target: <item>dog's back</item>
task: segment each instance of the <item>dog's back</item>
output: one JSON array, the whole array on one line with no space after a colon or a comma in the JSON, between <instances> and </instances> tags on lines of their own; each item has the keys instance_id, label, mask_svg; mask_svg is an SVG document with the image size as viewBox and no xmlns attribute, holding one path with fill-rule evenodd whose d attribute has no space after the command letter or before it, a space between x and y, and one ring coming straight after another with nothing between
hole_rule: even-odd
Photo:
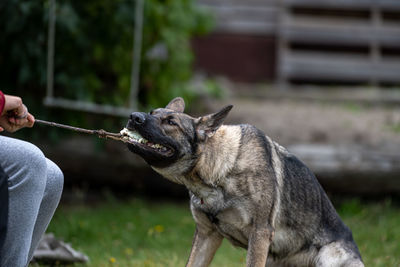
<instances>
[{"instance_id":1,"label":"dog's back","mask_svg":"<svg viewBox=\"0 0 400 267\"><path fill-rule=\"evenodd\" d=\"M222 187L238 188L232 195L243 196L241 204L250 201L255 205L244 205L253 209L250 213L264 212L269 214L268 221L275 230L269 250L269 261L290 266L352 266L349 262L353 262L356 266L363 266L360 254L354 241L350 230L342 221L315 176L305 164L284 148L272 140L261 131L252 125L223 126L223 130L231 140L239 140L239 138L232 138L231 133L237 135L239 127L241 136L239 144L230 144L237 155L234 167ZM263 207L263 212L254 207ZM219 140L224 144L229 142Z\"/></svg>"},{"instance_id":2,"label":"dog's back","mask_svg":"<svg viewBox=\"0 0 400 267\"><path fill-rule=\"evenodd\" d=\"M289 264L292 262L297 265L348 266L353 266L349 263L352 262L357 266L363 266L360 254L352 236L350 229L343 223L329 199L314 175L305 164L283 147L266 137L266 140L271 144L270 149L270 153L278 181L280 178L280 207L275 224L275 233L270 249L270 255L272 260Z\"/></svg>"}]
</instances>

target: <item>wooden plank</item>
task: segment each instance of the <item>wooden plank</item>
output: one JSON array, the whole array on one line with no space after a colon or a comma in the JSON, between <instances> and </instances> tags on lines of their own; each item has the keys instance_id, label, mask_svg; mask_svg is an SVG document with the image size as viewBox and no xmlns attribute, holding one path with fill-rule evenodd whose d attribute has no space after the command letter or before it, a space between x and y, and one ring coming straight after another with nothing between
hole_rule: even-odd
<instances>
[{"instance_id":1,"label":"wooden plank","mask_svg":"<svg viewBox=\"0 0 400 267\"><path fill-rule=\"evenodd\" d=\"M290 41L300 42L314 44L318 43L322 44L363 45L368 45L372 42L378 42L385 46L394 47L400 47L400 24L381 24L373 27L368 21L362 20L345 20L328 18L315 18L296 16L285 20L280 30L280 36Z\"/></svg>"},{"instance_id":2,"label":"wooden plank","mask_svg":"<svg viewBox=\"0 0 400 267\"><path fill-rule=\"evenodd\" d=\"M251 96L260 100L264 99L266 100L273 101L288 100L297 102L300 101L326 102L338 104L349 103L356 103L362 105L373 105L386 107L391 106L400 106L400 90L395 89L387 90L381 90L377 87L353 86L341 86L337 85L329 86L329 90L323 90L327 87L322 86L299 84L290 86L287 90L273 90L270 85L260 84L255 85L243 84L236 84L234 95L236 98L249 97L249 91Z\"/></svg>"},{"instance_id":3,"label":"wooden plank","mask_svg":"<svg viewBox=\"0 0 400 267\"><path fill-rule=\"evenodd\" d=\"M400 82L400 60L382 60L375 63L366 55L366 56L346 54L299 52L292 52L282 56L279 71L283 73L287 78L306 79L332 80L351 81L369 81L373 78L380 82Z\"/></svg>"},{"instance_id":4,"label":"wooden plank","mask_svg":"<svg viewBox=\"0 0 400 267\"><path fill-rule=\"evenodd\" d=\"M375 0L282 0L283 5L289 7L293 7L316 8L324 8L345 9L367 9L373 4L371 3Z\"/></svg>"},{"instance_id":5,"label":"wooden plank","mask_svg":"<svg viewBox=\"0 0 400 267\"><path fill-rule=\"evenodd\" d=\"M224 6L254 6L252 7L259 6L277 6L280 0L245 0L247 1L239 0L196 0L197 4L203 5Z\"/></svg>"},{"instance_id":6,"label":"wooden plank","mask_svg":"<svg viewBox=\"0 0 400 267\"><path fill-rule=\"evenodd\" d=\"M377 4L378 7L384 10L395 11L400 11L400 1L398 0L380 0Z\"/></svg>"},{"instance_id":7,"label":"wooden plank","mask_svg":"<svg viewBox=\"0 0 400 267\"><path fill-rule=\"evenodd\" d=\"M280 72L283 72L288 78L303 79L333 80L350 81L368 81L373 74L373 69L370 60L368 56L332 55L321 53L292 52L292 53L283 55L281 59Z\"/></svg>"},{"instance_id":8,"label":"wooden plank","mask_svg":"<svg viewBox=\"0 0 400 267\"><path fill-rule=\"evenodd\" d=\"M396 60L382 60L381 62L377 62L373 67L375 75L376 75L376 79L381 82L400 82L400 59Z\"/></svg>"},{"instance_id":9,"label":"wooden plank","mask_svg":"<svg viewBox=\"0 0 400 267\"><path fill-rule=\"evenodd\" d=\"M297 26L301 27L314 28L340 29L355 28L363 28L367 26L371 26L370 20L366 19L332 17L310 16L304 15L289 15L283 22L283 27L293 27Z\"/></svg>"},{"instance_id":10,"label":"wooden plank","mask_svg":"<svg viewBox=\"0 0 400 267\"><path fill-rule=\"evenodd\" d=\"M276 30L276 24L274 23L255 22L243 21L231 21L227 22L217 22L215 30L215 32L233 33L242 34L250 34L269 35L274 34Z\"/></svg>"},{"instance_id":11,"label":"wooden plank","mask_svg":"<svg viewBox=\"0 0 400 267\"><path fill-rule=\"evenodd\" d=\"M229 19L233 20L238 19L243 19L261 21L275 22L277 19L279 9L276 7L251 7L247 6L243 7L234 7L220 6L218 7L213 7L211 8L219 20Z\"/></svg>"},{"instance_id":12,"label":"wooden plank","mask_svg":"<svg viewBox=\"0 0 400 267\"><path fill-rule=\"evenodd\" d=\"M381 46L390 47L400 47L400 24L398 23L390 23L392 24L386 23L381 24L383 25L377 26L374 30L376 35L376 39L380 42Z\"/></svg>"},{"instance_id":13,"label":"wooden plank","mask_svg":"<svg viewBox=\"0 0 400 267\"><path fill-rule=\"evenodd\" d=\"M240 6L226 6L222 5L220 6L205 6L211 10L215 15L216 21L216 26L215 31L219 32L253 34L269 35L275 32L277 25L278 7L265 6L257 7L244 5Z\"/></svg>"},{"instance_id":14,"label":"wooden plank","mask_svg":"<svg viewBox=\"0 0 400 267\"><path fill-rule=\"evenodd\" d=\"M400 11L400 1L396 0L282 0L282 4L287 7L292 7L315 8L338 9L347 9L358 10L362 9L367 10L371 8L371 7L375 5L383 10Z\"/></svg>"}]
</instances>

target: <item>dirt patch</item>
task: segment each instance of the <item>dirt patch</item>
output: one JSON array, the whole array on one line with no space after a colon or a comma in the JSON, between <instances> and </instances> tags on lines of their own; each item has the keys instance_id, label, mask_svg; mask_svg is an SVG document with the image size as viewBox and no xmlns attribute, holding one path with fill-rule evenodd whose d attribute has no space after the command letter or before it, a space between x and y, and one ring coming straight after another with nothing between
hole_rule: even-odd
<instances>
[{"instance_id":1,"label":"dirt patch","mask_svg":"<svg viewBox=\"0 0 400 267\"><path fill-rule=\"evenodd\" d=\"M245 97L232 97L226 100L213 102L211 108L215 110L226 104L233 104L234 106L227 123L245 123L254 125L262 130L274 140L284 145L288 145L301 143L345 145L350 144L357 144L365 146L392 149L400 146L400 107L392 106L369 106L353 103L332 103L296 100L257 99Z\"/></svg>"}]
</instances>

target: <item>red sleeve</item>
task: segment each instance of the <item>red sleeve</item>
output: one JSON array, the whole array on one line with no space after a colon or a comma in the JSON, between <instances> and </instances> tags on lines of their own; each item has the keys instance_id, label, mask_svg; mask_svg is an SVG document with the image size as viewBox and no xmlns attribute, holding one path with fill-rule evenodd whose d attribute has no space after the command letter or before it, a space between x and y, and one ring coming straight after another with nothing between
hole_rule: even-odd
<instances>
[{"instance_id":1,"label":"red sleeve","mask_svg":"<svg viewBox=\"0 0 400 267\"><path fill-rule=\"evenodd\" d=\"M3 112L3 111L5 104L5 98L3 93L2 92L1 90L0 93L0 116Z\"/></svg>"}]
</instances>

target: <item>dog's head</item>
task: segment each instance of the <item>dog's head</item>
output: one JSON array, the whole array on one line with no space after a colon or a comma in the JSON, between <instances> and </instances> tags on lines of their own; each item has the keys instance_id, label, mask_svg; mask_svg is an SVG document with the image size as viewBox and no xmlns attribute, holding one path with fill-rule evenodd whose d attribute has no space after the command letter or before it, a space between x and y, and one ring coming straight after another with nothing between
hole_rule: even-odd
<instances>
[{"instance_id":1,"label":"dog's head","mask_svg":"<svg viewBox=\"0 0 400 267\"><path fill-rule=\"evenodd\" d=\"M222 124L227 115L233 106L231 105L225 107L217 113L211 114L197 118L194 118L184 113L185 104L183 99L179 97L174 99L164 108L160 108L153 110L149 113L137 112L132 113L125 129L121 133L129 137L128 148L133 152L139 155L149 164L157 168L162 168L170 166L179 161L193 159L196 157L198 146L205 142L214 135L214 134Z\"/></svg>"}]
</instances>

